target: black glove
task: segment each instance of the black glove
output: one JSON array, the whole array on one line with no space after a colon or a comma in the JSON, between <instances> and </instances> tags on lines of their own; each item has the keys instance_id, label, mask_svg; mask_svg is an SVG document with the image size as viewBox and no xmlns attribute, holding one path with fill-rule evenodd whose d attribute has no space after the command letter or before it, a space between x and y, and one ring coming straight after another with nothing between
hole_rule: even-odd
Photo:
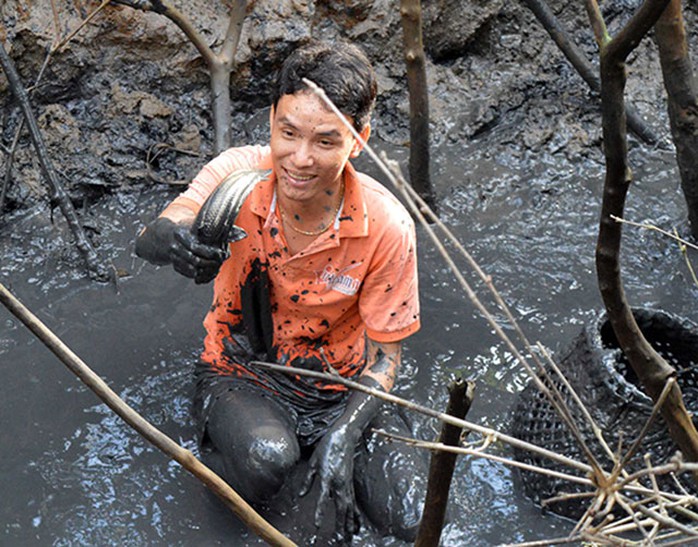
<instances>
[{"instance_id":1,"label":"black glove","mask_svg":"<svg viewBox=\"0 0 698 547\"><path fill-rule=\"evenodd\" d=\"M172 264L174 268L178 273L194 279L196 283L206 283L212 280L217 274L223 261L227 258L227 250L200 243L191 232L192 219L184 219L176 223L166 218L158 218L145 229L138 237L136 241L135 251L138 256L156 265Z\"/></svg>"},{"instance_id":2,"label":"black glove","mask_svg":"<svg viewBox=\"0 0 698 547\"><path fill-rule=\"evenodd\" d=\"M336 538L342 542L349 544L359 527L359 515L356 505L353 476L355 451L365 429L378 412L383 401L366 393L355 391L350 395L345 412L319 442L310 458L308 473L300 493L301 497L308 493L316 475L320 481L320 492L315 515L315 525L318 529L322 525L326 505L333 499L335 506ZM360 382L376 387L377 383L369 379Z\"/></svg>"},{"instance_id":3,"label":"black glove","mask_svg":"<svg viewBox=\"0 0 698 547\"><path fill-rule=\"evenodd\" d=\"M223 249L200 243L190 230L190 226L184 225L178 225L174 232L173 242L170 247L170 259L175 271L183 275L194 279L197 284L207 283L215 278L223 262L228 256L227 248Z\"/></svg>"}]
</instances>

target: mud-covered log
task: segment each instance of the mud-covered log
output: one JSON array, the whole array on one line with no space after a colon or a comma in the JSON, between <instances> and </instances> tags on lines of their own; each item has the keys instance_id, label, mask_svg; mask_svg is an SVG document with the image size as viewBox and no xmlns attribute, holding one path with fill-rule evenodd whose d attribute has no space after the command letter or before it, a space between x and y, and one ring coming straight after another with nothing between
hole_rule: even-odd
<instances>
[{"instance_id":1,"label":"mud-covered log","mask_svg":"<svg viewBox=\"0 0 698 547\"><path fill-rule=\"evenodd\" d=\"M644 336L633 315L625 294L620 271L620 252L622 224L615 221L613 217L623 218L624 205L632 176L629 164L624 103L627 58L655 23L670 0L647 0L615 38L610 40L594 0L589 0L589 11L600 48L604 150L606 161L606 172L596 253L596 264L599 287L609 319L619 344L648 395L655 401L659 399L669 378L675 376L675 371L652 347ZM667 423L670 435L688 461L698 461L698 434L685 407L679 385L675 382L660 412Z\"/></svg>"},{"instance_id":2,"label":"mud-covered log","mask_svg":"<svg viewBox=\"0 0 698 547\"><path fill-rule=\"evenodd\" d=\"M445 517L451 482L458 454L438 451L432 454L430 464L427 490L422 518L415 543L415 547L438 547ZM473 400L474 386L473 382L456 379L448 385L449 397L446 414L462 420L466 417ZM439 443L450 446L459 446L462 428L447 423L443 423L439 439Z\"/></svg>"},{"instance_id":3,"label":"mud-covered log","mask_svg":"<svg viewBox=\"0 0 698 547\"><path fill-rule=\"evenodd\" d=\"M421 5L420 0L400 0L400 10L403 30L404 54L407 70L407 76L410 110L410 146L409 169L410 181L413 187L431 209L435 211L435 200L430 177L429 120L429 108L428 91L426 77L426 62L422 37L422 28Z\"/></svg>"},{"instance_id":4,"label":"mud-covered log","mask_svg":"<svg viewBox=\"0 0 698 547\"><path fill-rule=\"evenodd\" d=\"M11 59L0 41L0 64L21 109L43 173L52 191L52 199L56 202L68 224L76 240L76 245L86 261L90 274L99 280L106 281L110 278L109 270L100 260L98 255L85 233L70 199L64 190L59 180L50 158L31 106L27 92L23 85Z\"/></svg>"},{"instance_id":5,"label":"mud-covered log","mask_svg":"<svg viewBox=\"0 0 698 547\"><path fill-rule=\"evenodd\" d=\"M668 109L672 135L676 150L676 156L681 180L681 184L687 205L688 215L692 236L698 239L698 92L692 63L689 52L680 0L671 0L668 6L655 26L655 40L658 46L665 88L668 96Z\"/></svg>"}]
</instances>

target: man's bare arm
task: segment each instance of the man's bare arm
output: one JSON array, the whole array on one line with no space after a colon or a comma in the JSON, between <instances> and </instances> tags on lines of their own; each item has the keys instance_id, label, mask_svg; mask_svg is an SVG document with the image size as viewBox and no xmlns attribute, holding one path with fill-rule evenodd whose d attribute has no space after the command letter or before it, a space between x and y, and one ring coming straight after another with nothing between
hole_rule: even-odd
<instances>
[{"instance_id":1,"label":"man's bare arm","mask_svg":"<svg viewBox=\"0 0 698 547\"><path fill-rule=\"evenodd\" d=\"M372 378L384 391L388 392L392 389L401 363L401 350L402 346L401 342L383 343L367 338L367 363L361 375L362 378Z\"/></svg>"}]
</instances>

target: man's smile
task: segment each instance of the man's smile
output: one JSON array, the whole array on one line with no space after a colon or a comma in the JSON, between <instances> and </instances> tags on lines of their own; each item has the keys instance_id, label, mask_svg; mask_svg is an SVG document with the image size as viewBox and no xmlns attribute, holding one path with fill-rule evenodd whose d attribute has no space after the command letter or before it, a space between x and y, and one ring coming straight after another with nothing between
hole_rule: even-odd
<instances>
[{"instance_id":1,"label":"man's smile","mask_svg":"<svg viewBox=\"0 0 698 547\"><path fill-rule=\"evenodd\" d=\"M305 174L297 173L284 169L287 181L292 185L297 186L303 186L315 178L315 174Z\"/></svg>"}]
</instances>

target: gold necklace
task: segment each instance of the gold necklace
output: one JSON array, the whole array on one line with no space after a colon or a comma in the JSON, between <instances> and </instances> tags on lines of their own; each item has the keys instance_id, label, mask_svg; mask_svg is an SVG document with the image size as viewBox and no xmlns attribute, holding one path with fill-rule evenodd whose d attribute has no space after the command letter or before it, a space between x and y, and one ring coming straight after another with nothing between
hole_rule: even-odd
<instances>
[{"instance_id":1,"label":"gold necklace","mask_svg":"<svg viewBox=\"0 0 698 547\"><path fill-rule=\"evenodd\" d=\"M315 231L307 231L293 225L281 207L277 198L277 207L283 219L292 230L303 235L310 236L317 236L327 231L333 223L338 213L343 201L345 186L343 181L340 189L339 198L330 220L327 225L320 229Z\"/></svg>"}]
</instances>

